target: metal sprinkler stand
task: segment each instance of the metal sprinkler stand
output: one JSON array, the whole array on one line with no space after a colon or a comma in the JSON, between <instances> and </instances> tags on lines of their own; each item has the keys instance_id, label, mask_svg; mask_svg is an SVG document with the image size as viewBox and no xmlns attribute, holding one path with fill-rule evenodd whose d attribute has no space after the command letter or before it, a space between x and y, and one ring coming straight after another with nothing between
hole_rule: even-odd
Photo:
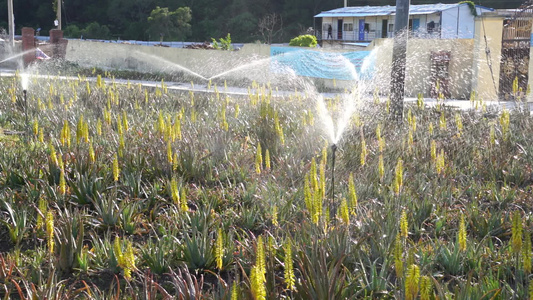
<instances>
[{"instance_id":1,"label":"metal sprinkler stand","mask_svg":"<svg viewBox=\"0 0 533 300\"><path fill-rule=\"evenodd\" d=\"M336 144L332 144L331 148L332 152L331 179L332 177L331 184L331 194L332 208L336 207L335 206L334 198L335 196L334 190L335 186L335 178L334 174L335 166L336 152L337 148ZM335 209L333 209L333 213L335 213Z\"/></svg>"},{"instance_id":2,"label":"metal sprinkler stand","mask_svg":"<svg viewBox=\"0 0 533 300\"><path fill-rule=\"evenodd\" d=\"M24 106L25 116L26 134L29 135L28 129L29 131L28 114L28 108L27 95L27 91L25 88L23 91Z\"/></svg>"}]
</instances>

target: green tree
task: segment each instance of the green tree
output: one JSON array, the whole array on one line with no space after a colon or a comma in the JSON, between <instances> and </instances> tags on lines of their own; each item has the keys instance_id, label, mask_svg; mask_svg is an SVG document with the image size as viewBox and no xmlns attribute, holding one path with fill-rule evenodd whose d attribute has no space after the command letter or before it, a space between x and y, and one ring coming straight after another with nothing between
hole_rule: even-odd
<instances>
[{"instance_id":1,"label":"green tree","mask_svg":"<svg viewBox=\"0 0 533 300\"><path fill-rule=\"evenodd\" d=\"M147 32L148 24L148 19L150 11L155 7L155 0L112 0L109 5L107 12L108 19L110 23L109 26L112 32L118 35L123 39L147 40L148 36Z\"/></svg>"},{"instance_id":2,"label":"green tree","mask_svg":"<svg viewBox=\"0 0 533 300\"><path fill-rule=\"evenodd\" d=\"M166 7L162 8L157 6L151 13L148 19L149 26L148 31L152 38L156 36L161 36L165 40L183 40L190 35L191 29L190 21L192 17L190 7L181 7L172 12Z\"/></svg>"},{"instance_id":3,"label":"green tree","mask_svg":"<svg viewBox=\"0 0 533 300\"><path fill-rule=\"evenodd\" d=\"M101 25L97 22L91 22L86 28L82 30L82 34L84 38L93 39L108 39L112 36L111 35L109 28L105 25Z\"/></svg>"},{"instance_id":4,"label":"green tree","mask_svg":"<svg viewBox=\"0 0 533 300\"><path fill-rule=\"evenodd\" d=\"M228 23L228 30L234 38L236 40L243 42L250 42L255 38L253 30L257 27L257 19L249 12L245 12L230 19Z\"/></svg>"},{"instance_id":5,"label":"green tree","mask_svg":"<svg viewBox=\"0 0 533 300\"><path fill-rule=\"evenodd\" d=\"M76 25L75 24L71 24L67 26L66 26L64 30L64 36L68 38L80 38L82 34L82 30Z\"/></svg>"}]
</instances>

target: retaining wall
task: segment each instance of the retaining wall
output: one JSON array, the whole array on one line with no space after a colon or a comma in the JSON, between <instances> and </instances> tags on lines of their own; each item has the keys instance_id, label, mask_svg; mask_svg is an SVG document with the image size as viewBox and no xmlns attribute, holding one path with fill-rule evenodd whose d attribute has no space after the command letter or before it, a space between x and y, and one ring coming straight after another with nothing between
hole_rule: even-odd
<instances>
[{"instance_id":1,"label":"retaining wall","mask_svg":"<svg viewBox=\"0 0 533 300\"><path fill-rule=\"evenodd\" d=\"M107 69L125 69L146 72L182 72L192 80L203 80L191 73L196 73L202 77L209 78L240 66L248 66L226 75L234 79L245 78L253 80L257 78L265 78L269 76L267 60L270 56L270 47L265 45L247 44L237 51L229 51L198 49L189 49L110 43L76 40L69 40L66 53L66 60L82 65L91 67L95 66ZM191 71L185 71L181 68L185 68Z\"/></svg>"}]
</instances>

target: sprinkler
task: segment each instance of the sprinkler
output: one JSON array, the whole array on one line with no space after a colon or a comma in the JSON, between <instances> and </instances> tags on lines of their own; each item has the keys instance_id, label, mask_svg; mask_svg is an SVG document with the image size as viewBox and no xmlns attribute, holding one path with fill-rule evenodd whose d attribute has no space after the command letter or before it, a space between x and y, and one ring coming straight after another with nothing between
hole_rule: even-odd
<instances>
[{"instance_id":1,"label":"sprinkler","mask_svg":"<svg viewBox=\"0 0 533 300\"><path fill-rule=\"evenodd\" d=\"M337 148L336 144L332 144L331 148L332 152L332 156L331 175L331 179L332 177L331 184L331 197L332 205L334 205L334 198L335 178L334 174L335 164L336 152Z\"/></svg>"},{"instance_id":2,"label":"sprinkler","mask_svg":"<svg viewBox=\"0 0 533 300\"><path fill-rule=\"evenodd\" d=\"M23 73L19 76L21 76L21 86L23 91L24 111L25 115L26 135L29 135L29 131L28 114L28 107L27 94L27 90L29 82L29 77L27 73Z\"/></svg>"},{"instance_id":3,"label":"sprinkler","mask_svg":"<svg viewBox=\"0 0 533 300\"><path fill-rule=\"evenodd\" d=\"M24 108L25 114L26 132L26 134L29 134L28 129L29 131L28 114L28 109L27 94L27 90L25 89L23 89Z\"/></svg>"}]
</instances>

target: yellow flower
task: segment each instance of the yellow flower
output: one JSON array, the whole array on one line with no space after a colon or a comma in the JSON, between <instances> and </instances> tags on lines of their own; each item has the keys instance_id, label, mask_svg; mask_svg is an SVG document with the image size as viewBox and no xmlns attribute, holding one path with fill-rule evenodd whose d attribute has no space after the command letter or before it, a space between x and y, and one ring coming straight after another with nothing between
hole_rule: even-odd
<instances>
[{"instance_id":1,"label":"yellow flower","mask_svg":"<svg viewBox=\"0 0 533 300\"><path fill-rule=\"evenodd\" d=\"M272 224L277 227L278 225L279 227L278 218L278 212L277 205L274 205L272 209Z\"/></svg>"},{"instance_id":2,"label":"yellow flower","mask_svg":"<svg viewBox=\"0 0 533 300\"><path fill-rule=\"evenodd\" d=\"M261 174L262 164L263 161L262 156L262 152L261 145L259 142L256 151L255 166L256 172L257 174Z\"/></svg>"},{"instance_id":3,"label":"yellow flower","mask_svg":"<svg viewBox=\"0 0 533 300\"><path fill-rule=\"evenodd\" d=\"M33 122L33 132L34 136L37 136L39 133L39 124L37 119L34 119Z\"/></svg>"},{"instance_id":4,"label":"yellow flower","mask_svg":"<svg viewBox=\"0 0 533 300\"><path fill-rule=\"evenodd\" d=\"M173 162L173 155L171 142L170 139L167 143L167 160L172 166Z\"/></svg>"},{"instance_id":5,"label":"yellow flower","mask_svg":"<svg viewBox=\"0 0 533 300\"><path fill-rule=\"evenodd\" d=\"M177 181L175 177L174 176L171 180L170 185L171 197L175 205L180 205L180 197L179 190L177 185Z\"/></svg>"},{"instance_id":6,"label":"yellow flower","mask_svg":"<svg viewBox=\"0 0 533 300\"><path fill-rule=\"evenodd\" d=\"M119 167L117 154L114 154L113 163L113 178L115 182L117 182L119 178L119 171L120 173Z\"/></svg>"},{"instance_id":7,"label":"yellow flower","mask_svg":"<svg viewBox=\"0 0 533 300\"><path fill-rule=\"evenodd\" d=\"M223 233L221 228L219 227L217 232L217 236L215 244L215 255L216 265L219 270L222 270L223 264L224 248L223 237Z\"/></svg>"},{"instance_id":8,"label":"yellow flower","mask_svg":"<svg viewBox=\"0 0 533 300\"><path fill-rule=\"evenodd\" d=\"M491 146L495 145L496 139L494 124L491 124L490 127L489 139L490 143Z\"/></svg>"},{"instance_id":9,"label":"yellow flower","mask_svg":"<svg viewBox=\"0 0 533 300\"><path fill-rule=\"evenodd\" d=\"M523 268L524 272L528 274L531 273L532 267L532 252L531 254L532 249L532 245L530 232L526 229L524 232L524 240L522 250L523 264Z\"/></svg>"},{"instance_id":10,"label":"yellow flower","mask_svg":"<svg viewBox=\"0 0 533 300\"><path fill-rule=\"evenodd\" d=\"M436 163L436 170L439 175L443 173L445 169L445 158L444 151L442 148L438 156L437 154Z\"/></svg>"},{"instance_id":11,"label":"yellow flower","mask_svg":"<svg viewBox=\"0 0 533 300\"><path fill-rule=\"evenodd\" d=\"M252 293L255 299L262 300L266 299L266 289L265 285L266 279L266 270L265 253L263 241L260 235L257 240L256 259L256 263L252 268L250 277Z\"/></svg>"},{"instance_id":12,"label":"yellow flower","mask_svg":"<svg viewBox=\"0 0 533 300\"><path fill-rule=\"evenodd\" d=\"M89 158L91 163L94 163L95 161L95 152L91 141L89 141Z\"/></svg>"},{"instance_id":13,"label":"yellow flower","mask_svg":"<svg viewBox=\"0 0 533 300\"><path fill-rule=\"evenodd\" d=\"M59 187L59 191L61 195L65 195L67 190L65 176L64 170L65 169L61 168L60 173Z\"/></svg>"},{"instance_id":14,"label":"yellow flower","mask_svg":"<svg viewBox=\"0 0 533 300\"><path fill-rule=\"evenodd\" d=\"M238 286L237 285L237 280L234 280L233 283L231 291L231 300L238 300L239 290Z\"/></svg>"},{"instance_id":15,"label":"yellow flower","mask_svg":"<svg viewBox=\"0 0 533 300\"><path fill-rule=\"evenodd\" d=\"M419 288L420 272L419 268L417 265L413 264L408 268L405 281L405 299L408 300L413 300L417 298Z\"/></svg>"},{"instance_id":16,"label":"yellow flower","mask_svg":"<svg viewBox=\"0 0 533 300\"><path fill-rule=\"evenodd\" d=\"M420 279L420 300L430 300L432 295L433 291L431 280L428 276L422 276Z\"/></svg>"},{"instance_id":17,"label":"yellow flower","mask_svg":"<svg viewBox=\"0 0 533 300\"><path fill-rule=\"evenodd\" d=\"M350 215L347 203L346 198L343 198L341 202L339 210L340 218L344 223L344 224L349 225L350 223L350 219L349 217Z\"/></svg>"},{"instance_id":18,"label":"yellow flower","mask_svg":"<svg viewBox=\"0 0 533 300\"><path fill-rule=\"evenodd\" d=\"M457 136L460 137L462 133L463 129L463 125L461 115L458 113L455 114L455 119L458 132L457 131Z\"/></svg>"},{"instance_id":19,"label":"yellow flower","mask_svg":"<svg viewBox=\"0 0 533 300\"><path fill-rule=\"evenodd\" d=\"M436 162L437 154L436 148L436 144L435 140L431 140L431 151L430 149L431 154L431 158L433 162Z\"/></svg>"},{"instance_id":20,"label":"yellow flower","mask_svg":"<svg viewBox=\"0 0 533 300\"><path fill-rule=\"evenodd\" d=\"M360 162L361 166L364 166L366 162L367 150L366 143L363 136L363 138L361 142L361 147Z\"/></svg>"},{"instance_id":21,"label":"yellow flower","mask_svg":"<svg viewBox=\"0 0 533 300\"><path fill-rule=\"evenodd\" d=\"M378 164L378 171L380 179L380 181L383 181L385 171L384 166L384 162L383 155L381 154L379 155Z\"/></svg>"},{"instance_id":22,"label":"yellow flower","mask_svg":"<svg viewBox=\"0 0 533 300\"><path fill-rule=\"evenodd\" d=\"M399 158L396 166L395 173L394 186L394 190L395 194L399 195L403 185L403 160L400 158Z\"/></svg>"},{"instance_id":23,"label":"yellow flower","mask_svg":"<svg viewBox=\"0 0 533 300\"><path fill-rule=\"evenodd\" d=\"M352 214L355 214L355 210L357 206L358 200L355 187L353 176L352 172L349 177L348 187L349 193L349 208Z\"/></svg>"},{"instance_id":24,"label":"yellow flower","mask_svg":"<svg viewBox=\"0 0 533 300\"><path fill-rule=\"evenodd\" d=\"M467 247L467 238L466 227L464 218L464 214L461 214L460 222L459 224L458 239L459 249L462 251L466 251Z\"/></svg>"},{"instance_id":25,"label":"yellow flower","mask_svg":"<svg viewBox=\"0 0 533 300\"><path fill-rule=\"evenodd\" d=\"M39 230L43 227L44 223L43 216L46 216L48 208L47 207L47 201L41 197L39 197L38 205L38 209L40 213L37 214L36 227L37 230Z\"/></svg>"},{"instance_id":26,"label":"yellow flower","mask_svg":"<svg viewBox=\"0 0 533 300\"><path fill-rule=\"evenodd\" d=\"M293 267L292 250L291 240L289 239L288 238L284 248L285 252L284 261L284 279L287 289L292 290L294 290L295 286L295 276Z\"/></svg>"},{"instance_id":27,"label":"yellow flower","mask_svg":"<svg viewBox=\"0 0 533 300\"><path fill-rule=\"evenodd\" d=\"M187 200L186 189L184 188L181 189L180 202L180 208L182 212L187 212L188 210Z\"/></svg>"},{"instance_id":28,"label":"yellow flower","mask_svg":"<svg viewBox=\"0 0 533 300\"><path fill-rule=\"evenodd\" d=\"M408 225L407 214L405 210L403 210L400 219L400 235L401 237L406 238L408 237Z\"/></svg>"},{"instance_id":29,"label":"yellow flower","mask_svg":"<svg viewBox=\"0 0 533 300\"><path fill-rule=\"evenodd\" d=\"M439 121L439 126L440 130L445 130L447 129L447 125L446 120L444 113L441 113Z\"/></svg>"},{"instance_id":30,"label":"yellow flower","mask_svg":"<svg viewBox=\"0 0 533 300\"><path fill-rule=\"evenodd\" d=\"M403 245L401 240L401 236L398 234L396 237L395 241L394 254L394 263L396 275L396 277L401 278L403 277L403 263L402 259L403 255Z\"/></svg>"},{"instance_id":31,"label":"yellow flower","mask_svg":"<svg viewBox=\"0 0 533 300\"><path fill-rule=\"evenodd\" d=\"M55 166L59 166L59 163L57 159L57 156L55 148L50 140L49 145L50 155L50 159Z\"/></svg>"},{"instance_id":32,"label":"yellow flower","mask_svg":"<svg viewBox=\"0 0 533 300\"><path fill-rule=\"evenodd\" d=\"M47 240L49 251L50 254L54 253L54 218L53 213L52 211L48 211L46 215L46 228Z\"/></svg>"},{"instance_id":33,"label":"yellow flower","mask_svg":"<svg viewBox=\"0 0 533 300\"><path fill-rule=\"evenodd\" d=\"M265 167L268 171L269 170L271 169L270 156L268 148L265 153Z\"/></svg>"}]
</instances>

